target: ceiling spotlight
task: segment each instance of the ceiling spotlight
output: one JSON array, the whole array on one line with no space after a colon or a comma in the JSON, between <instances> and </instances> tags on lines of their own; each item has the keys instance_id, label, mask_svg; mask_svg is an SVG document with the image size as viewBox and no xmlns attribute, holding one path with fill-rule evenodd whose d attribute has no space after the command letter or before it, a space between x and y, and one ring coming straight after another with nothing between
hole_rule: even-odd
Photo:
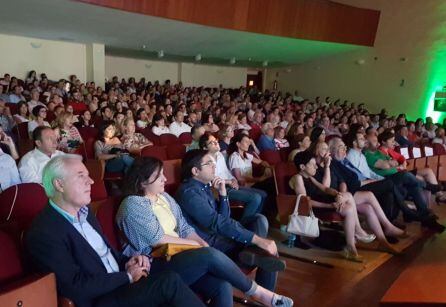
<instances>
[{"instance_id":1,"label":"ceiling spotlight","mask_svg":"<svg viewBox=\"0 0 446 307\"><path fill-rule=\"evenodd\" d=\"M236 58L234 57L232 57L229 62L230 62L231 66L232 65L236 63Z\"/></svg>"},{"instance_id":2,"label":"ceiling spotlight","mask_svg":"<svg viewBox=\"0 0 446 307\"><path fill-rule=\"evenodd\" d=\"M201 61L202 57L202 55L201 54L197 54L195 57L195 61Z\"/></svg>"},{"instance_id":3,"label":"ceiling spotlight","mask_svg":"<svg viewBox=\"0 0 446 307\"><path fill-rule=\"evenodd\" d=\"M251 56L249 59L248 57L248 61L252 61L252 60Z\"/></svg>"},{"instance_id":4,"label":"ceiling spotlight","mask_svg":"<svg viewBox=\"0 0 446 307\"><path fill-rule=\"evenodd\" d=\"M267 65L268 67L268 61L263 61L262 64L262 66L266 67Z\"/></svg>"},{"instance_id":5,"label":"ceiling spotlight","mask_svg":"<svg viewBox=\"0 0 446 307\"><path fill-rule=\"evenodd\" d=\"M158 58L163 58L164 56L164 52L165 51L162 50L158 51L158 55L157 53Z\"/></svg>"},{"instance_id":6,"label":"ceiling spotlight","mask_svg":"<svg viewBox=\"0 0 446 307\"><path fill-rule=\"evenodd\" d=\"M142 49L146 49L148 47L146 45L142 45Z\"/></svg>"}]
</instances>

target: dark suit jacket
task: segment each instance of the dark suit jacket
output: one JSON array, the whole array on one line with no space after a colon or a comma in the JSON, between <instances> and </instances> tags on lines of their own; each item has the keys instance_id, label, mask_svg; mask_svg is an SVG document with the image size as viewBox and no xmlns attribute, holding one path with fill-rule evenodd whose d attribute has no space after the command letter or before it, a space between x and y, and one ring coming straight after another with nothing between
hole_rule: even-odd
<instances>
[{"instance_id":1,"label":"dark suit jacket","mask_svg":"<svg viewBox=\"0 0 446 307\"><path fill-rule=\"evenodd\" d=\"M57 286L59 294L70 299L79 307L88 307L93 305L95 299L116 289L121 286L129 283L128 274L124 271L113 273L107 273L102 261L95 251L70 222L48 204L44 209L35 219L26 236L27 250L38 272L54 272L56 276ZM98 222L90 210L87 220L104 239L109 247L111 247L103 235ZM128 258L112 250L113 255L122 269Z\"/></svg>"}]
</instances>

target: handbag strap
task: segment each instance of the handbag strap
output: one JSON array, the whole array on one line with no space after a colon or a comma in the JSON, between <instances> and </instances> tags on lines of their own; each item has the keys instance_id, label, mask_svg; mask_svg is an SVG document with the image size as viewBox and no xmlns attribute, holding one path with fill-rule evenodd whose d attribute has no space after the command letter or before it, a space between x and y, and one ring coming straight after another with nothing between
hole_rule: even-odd
<instances>
[{"instance_id":1,"label":"handbag strap","mask_svg":"<svg viewBox=\"0 0 446 307\"><path fill-rule=\"evenodd\" d=\"M18 185L19 184L15 185L15 192L12 204L11 203L10 211L6 219L6 221L10 221L9 220L11 217L16 201L18 193Z\"/></svg>"},{"instance_id":2,"label":"handbag strap","mask_svg":"<svg viewBox=\"0 0 446 307\"><path fill-rule=\"evenodd\" d=\"M293 214L298 214L298 211L301 197L305 195L302 194L298 194L297 197L294 209Z\"/></svg>"}]
</instances>

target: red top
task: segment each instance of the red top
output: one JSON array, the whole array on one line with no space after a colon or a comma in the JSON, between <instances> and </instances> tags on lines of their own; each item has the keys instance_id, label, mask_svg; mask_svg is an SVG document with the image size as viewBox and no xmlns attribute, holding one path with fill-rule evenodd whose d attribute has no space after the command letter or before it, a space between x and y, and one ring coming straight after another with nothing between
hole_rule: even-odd
<instances>
[{"instance_id":1,"label":"red top","mask_svg":"<svg viewBox=\"0 0 446 307\"><path fill-rule=\"evenodd\" d=\"M406 160L404 157L404 156L392 149L388 149L381 146L379 149L382 153L389 156L394 160L396 160L399 164L403 164Z\"/></svg>"}]
</instances>

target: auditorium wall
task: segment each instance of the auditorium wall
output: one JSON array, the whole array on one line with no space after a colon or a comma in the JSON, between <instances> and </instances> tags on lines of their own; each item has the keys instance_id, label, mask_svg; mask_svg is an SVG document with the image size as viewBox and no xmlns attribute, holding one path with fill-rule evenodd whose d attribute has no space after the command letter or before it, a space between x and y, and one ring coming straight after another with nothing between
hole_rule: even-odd
<instances>
[{"instance_id":1,"label":"auditorium wall","mask_svg":"<svg viewBox=\"0 0 446 307\"><path fill-rule=\"evenodd\" d=\"M286 68L268 69L266 79L267 88L271 88L276 79L279 89L285 91L298 90L303 97L328 96L366 103L372 111L378 111L383 107L393 113L405 112L412 118L423 116L431 116L440 121L446 114L433 111L433 94L436 88L446 85L446 33L444 25L446 18L446 2L434 0L413 1L409 0L336 0L339 2L360 7L381 10L380 21L374 47L321 59Z\"/></svg>"},{"instance_id":2,"label":"auditorium wall","mask_svg":"<svg viewBox=\"0 0 446 307\"><path fill-rule=\"evenodd\" d=\"M182 81L185 86L217 86L221 84L226 87L238 87L246 84L247 68L223 66L207 65L191 63L185 63L147 60L107 55L105 58L105 73L107 78L111 78L116 75L122 78L127 78L132 76L138 79L144 76L147 81L158 81L163 82L168 79L174 82Z\"/></svg>"},{"instance_id":3,"label":"auditorium wall","mask_svg":"<svg viewBox=\"0 0 446 307\"><path fill-rule=\"evenodd\" d=\"M85 44L31 38L27 37L6 35L0 34L0 53L1 57L0 64L0 74L2 78L4 73L9 73L20 78L25 79L29 70L34 70L40 73L45 72L49 79L55 79L66 78L71 74L76 74L80 80L86 81L86 48Z\"/></svg>"}]
</instances>

